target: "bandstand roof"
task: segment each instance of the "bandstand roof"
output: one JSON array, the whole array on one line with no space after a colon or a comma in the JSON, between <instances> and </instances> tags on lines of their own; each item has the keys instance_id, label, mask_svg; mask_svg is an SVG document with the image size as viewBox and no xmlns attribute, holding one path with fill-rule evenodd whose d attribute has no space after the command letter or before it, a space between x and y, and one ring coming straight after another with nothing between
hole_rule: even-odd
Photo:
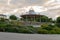
<instances>
[{"instance_id":1,"label":"bandstand roof","mask_svg":"<svg viewBox=\"0 0 60 40\"><path fill-rule=\"evenodd\" d=\"M32 8L31 10L29 10L28 14L21 15L21 17L27 17L25 16L30 17L39 17L43 15L37 14L36 13Z\"/></svg>"}]
</instances>

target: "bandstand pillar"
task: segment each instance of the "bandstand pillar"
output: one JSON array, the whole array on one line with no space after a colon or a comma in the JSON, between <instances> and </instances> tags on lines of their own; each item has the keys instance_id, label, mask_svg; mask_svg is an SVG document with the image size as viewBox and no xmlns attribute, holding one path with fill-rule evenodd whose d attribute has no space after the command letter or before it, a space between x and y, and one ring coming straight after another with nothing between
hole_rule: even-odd
<instances>
[{"instance_id":1,"label":"bandstand pillar","mask_svg":"<svg viewBox=\"0 0 60 40\"><path fill-rule=\"evenodd\" d=\"M26 17L26 22L27 20L27 15Z\"/></svg>"},{"instance_id":2,"label":"bandstand pillar","mask_svg":"<svg viewBox=\"0 0 60 40\"><path fill-rule=\"evenodd\" d=\"M35 15L34 17L34 23L35 21Z\"/></svg>"},{"instance_id":3,"label":"bandstand pillar","mask_svg":"<svg viewBox=\"0 0 60 40\"><path fill-rule=\"evenodd\" d=\"M40 17L40 23L41 21L41 15Z\"/></svg>"}]
</instances>

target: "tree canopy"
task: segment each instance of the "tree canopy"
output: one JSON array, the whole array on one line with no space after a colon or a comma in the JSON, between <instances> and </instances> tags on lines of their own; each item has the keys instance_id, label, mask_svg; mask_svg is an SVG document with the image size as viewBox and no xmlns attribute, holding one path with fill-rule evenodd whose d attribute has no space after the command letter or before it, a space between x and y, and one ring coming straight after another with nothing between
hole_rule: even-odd
<instances>
[{"instance_id":1,"label":"tree canopy","mask_svg":"<svg viewBox=\"0 0 60 40\"><path fill-rule=\"evenodd\" d=\"M15 15L11 15L9 18L12 20L17 20L17 17Z\"/></svg>"}]
</instances>

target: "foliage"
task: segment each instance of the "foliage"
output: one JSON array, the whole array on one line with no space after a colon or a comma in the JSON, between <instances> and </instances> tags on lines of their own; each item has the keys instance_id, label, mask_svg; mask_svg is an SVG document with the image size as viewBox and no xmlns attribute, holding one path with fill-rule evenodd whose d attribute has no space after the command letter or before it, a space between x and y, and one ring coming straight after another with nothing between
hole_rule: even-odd
<instances>
[{"instance_id":1,"label":"foliage","mask_svg":"<svg viewBox=\"0 0 60 40\"><path fill-rule=\"evenodd\" d=\"M59 17L55 20L54 21L50 18L49 18L46 16L40 16L42 17L40 18L36 18L35 21L39 22L40 20L41 19L42 22L52 22L50 23L45 23L43 24L39 27L28 26L24 26L24 24L22 22L18 21L16 16L15 15L11 15L10 17L11 21L8 20L8 22L6 19L2 18L0 20L0 32L10 32L23 33L33 33L46 34L60 34L60 17ZM31 19L29 18L28 18L29 20ZM54 23L54 25L51 24ZM25 20L25 19L24 18L24 20Z\"/></svg>"},{"instance_id":2,"label":"foliage","mask_svg":"<svg viewBox=\"0 0 60 40\"><path fill-rule=\"evenodd\" d=\"M49 32L47 30L40 28L38 28L37 33L42 34L47 34Z\"/></svg>"},{"instance_id":3,"label":"foliage","mask_svg":"<svg viewBox=\"0 0 60 40\"><path fill-rule=\"evenodd\" d=\"M11 15L9 18L12 20L17 20L17 17L15 15Z\"/></svg>"},{"instance_id":4,"label":"foliage","mask_svg":"<svg viewBox=\"0 0 60 40\"><path fill-rule=\"evenodd\" d=\"M60 27L60 17L57 17L55 25L58 25L56 26Z\"/></svg>"},{"instance_id":5,"label":"foliage","mask_svg":"<svg viewBox=\"0 0 60 40\"><path fill-rule=\"evenodd\" d=\"M56 22L59 23L60 23L60 17L57 17Z\"/></svg>"}]
</instances>

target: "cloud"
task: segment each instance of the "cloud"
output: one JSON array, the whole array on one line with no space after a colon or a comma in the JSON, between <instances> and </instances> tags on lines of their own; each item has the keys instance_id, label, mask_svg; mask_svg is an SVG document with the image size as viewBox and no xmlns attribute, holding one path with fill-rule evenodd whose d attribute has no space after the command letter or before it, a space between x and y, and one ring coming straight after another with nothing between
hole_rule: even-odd
<instances>
[{"instance_id":1,"label":"cloud","mask_svg":"<svg viewBox=\"0 0 60 40\"><path fill-rule=\"evenodd\" d=\"M12 4L21 4L25 6L26 5L26 6L28 5L28 6L31 6L31 5L41 5L44 4L46 0L13 0L11 1ZM24 4L25 4L25 5Z\"/></svg>"},{"instance_id":2,"label":"cloud","mask_svg":"<svg viewBox=\"0 0 60 40\"><path fill-rule=\"evenodd\" d=\"M16 9L18 9L18 12L20 8L24 8L25 6L25 8L31 6L35 6L42 5L48 0L0 0L0 11L1 9L0 13L4 13L5 12L6 13L7 12L11 13L10 12ZM24 12L24 9L23 10Z\"/></svg>"},{"instance_id":3,"label":"cloud","mask_svg":"<svg viewBox=\"0 0 60 40\"><path fill-rule=\"evenodd\" d=\"M42 5L47 1L49 0L0 0L0 4L5 5L11 5L22 6L26 6L37 5Z\"/></svg>"},{"instance_id":4,"label":"cloud","mask_svg":"<svg viewBox=\"0 0 60 40\"><path fill-rule=\"evenodd\" d=\"M60 10L60 0L0 0L0 13L2 13L6 14L4 13L9 14L18 14L16 13L21 14L22 12L26 12L24 11L29 9L27 8L31 6L34 8L35 11L40 10L41 14L43 14L53 18L53 17L57 15L58 15L59 12L57 11ZM34 5L36 7L33 7ZM38 6L38 7L37 8L37 6ZM41 7L41 8L40 9L40 7ZM60 15L60 14L59 13L59 15ZM54 15L54 16L53 16L53 15Z\"/></svg>"}]
</instances>

